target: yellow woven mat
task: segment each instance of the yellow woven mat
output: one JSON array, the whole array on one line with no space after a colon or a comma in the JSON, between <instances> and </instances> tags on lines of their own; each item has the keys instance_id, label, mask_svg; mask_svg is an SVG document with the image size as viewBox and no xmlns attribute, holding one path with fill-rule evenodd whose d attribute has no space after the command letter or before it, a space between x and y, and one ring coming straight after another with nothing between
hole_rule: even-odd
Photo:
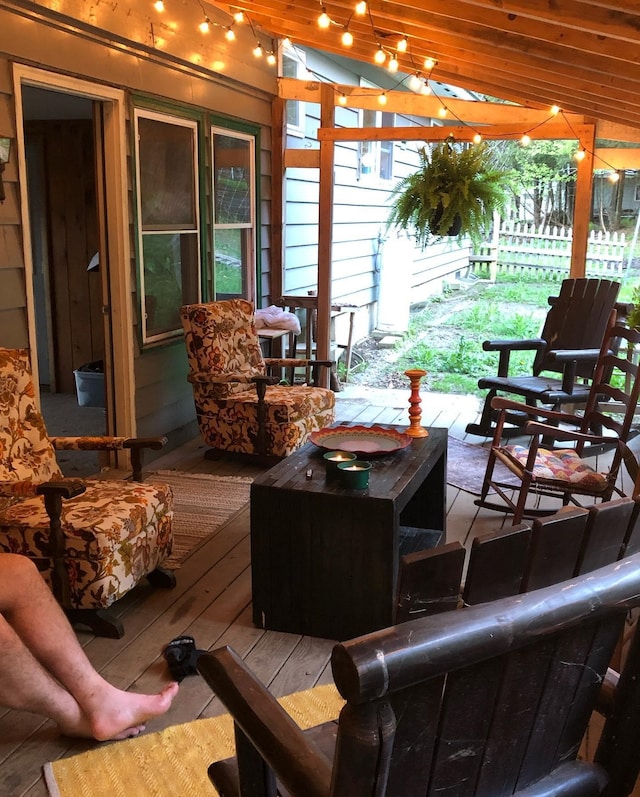
<instances>
[{"instance_id":1,"label":"yellow woven mat","mask_svg":"<svg viewBox=\"0 0 640 797\"><path fill-rule=\"evenodd\" d=\"M233 724L229 714L213 718L202 719L168 728L162 731L108 744L87 752L46 764L44 768L45 778L51 797L158 797L201 797L218 794L207 777L207 767L214 761L234 755ZM325 685L281 698L279 702L303 729L337 718L344 702L333 685Z\"/></svg>"}]
</instances>

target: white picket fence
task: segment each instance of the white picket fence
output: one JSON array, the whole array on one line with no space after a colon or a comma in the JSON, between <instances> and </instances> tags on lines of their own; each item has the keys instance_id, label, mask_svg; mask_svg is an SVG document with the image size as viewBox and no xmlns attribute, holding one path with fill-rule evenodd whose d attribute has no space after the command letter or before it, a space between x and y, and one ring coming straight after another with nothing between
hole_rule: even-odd
<instances>
[{"instance_id":1,"label":"white picket fence","mask_svg":"<svg viewBox=\"0 0 640 797\"><path fill-rule=\"evenodd\" d=\"M540 270L565 276L569 271L572 242L572 229L558 227L539 227L526 223L503 222L499 231L497 247L493 244L486 244L470 256L470 264L475 272L496 264L502 271L517 273L532 270ZM626 261L626 242L624 233L614 233L591 231L588 241L586 264L586 273L590 276L622 276Z\"/></svg>"}]
</instances>

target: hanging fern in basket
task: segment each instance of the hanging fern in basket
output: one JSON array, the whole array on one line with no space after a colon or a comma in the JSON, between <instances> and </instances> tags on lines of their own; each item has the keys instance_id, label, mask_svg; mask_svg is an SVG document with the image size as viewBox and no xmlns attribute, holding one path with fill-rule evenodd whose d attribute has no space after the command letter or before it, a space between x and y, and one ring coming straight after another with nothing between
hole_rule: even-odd
<instances>
[{"instance_id":1,"label":"hanging fern in basket","mask_svg":"<svg viewBox=\"0 0 640 797\"><path fill-rule=\"evenodd\" d=\"M422 249L432 238L453 234L461 238L467 236L478 245L491 224L494 210L503 210L505 204L507 173L493 166L491 151L486 143L462 147L446 141L433 147L430 154L425 146L419 151L420 165L416 171L401 180L393 189L388 227L396 227L415 236Z\"/></svg>"}]
</instances>

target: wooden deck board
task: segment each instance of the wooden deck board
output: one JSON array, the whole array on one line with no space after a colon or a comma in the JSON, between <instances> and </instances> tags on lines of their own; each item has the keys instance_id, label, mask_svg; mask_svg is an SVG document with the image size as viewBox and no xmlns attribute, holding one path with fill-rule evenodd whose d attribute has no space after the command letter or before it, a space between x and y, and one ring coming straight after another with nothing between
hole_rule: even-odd
<instances>
[{"instance_id":1,"label":"wooden deck board","mask_svg":"<svg viewBox=\"0 0 640 797\"><path fill-rule=\"evenodd\" d=\"M89 657L103 675L120 687L141 691L154 690L167 681L167 670L160 651L173 637L185 633L193 635L199 648L211 648L231 644L277 696L331 682L329 659L332 641L256 629L251 620L251 595L249 533L249 511L247 506L183 563L179 571L177 589L168 591L141 586L120 602L119 609L127 631L121 640L100 639L82 631L78 635ZM44 762L85 750L93 743L60 737L51 723L23 712L0 711L0 794L7 797L45 797L46 789L40 772ZM408 424L408 391L348 390L337 396L338 421ZM474 506L474 496L449 486L447 490L447 539L469 545L474 536L497 530L505 523L504 515ZM262 468L231 459L204 460L205 445L197 438L150 464L149 470L174 469L223 475L256 475ZM170 712L148 724L149 731L221 713L223 708L198 676L186 678ZM424 394L422 424L448 428L453 435L463 440L465 427L480 407L477 399Z\"/></svg>"}]
</instances>

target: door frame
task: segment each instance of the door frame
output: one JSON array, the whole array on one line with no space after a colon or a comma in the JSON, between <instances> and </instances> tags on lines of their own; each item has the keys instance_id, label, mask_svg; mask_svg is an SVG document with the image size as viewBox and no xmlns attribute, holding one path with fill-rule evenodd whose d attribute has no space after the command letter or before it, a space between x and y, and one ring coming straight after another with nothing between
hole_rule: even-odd
<instances>
[{"instance_id":1,"label":"door frame","mask_svg":"<svg viewBox=\"0 0 640 797\"><path fill-rule=\"evenodd\" d=\"M23 246L24 252L29 343L35 387L39 391L33 284L33 267L26 173L26 159L24 141L24 123L22 111L22 86L27 85L84 97L102 103L104 124L102 128L104 201L98 226L104 230L105 238L100 241L101 259L104 250L108 265L103 271L103 296L108 298L105 304L105 339L106 359L111 367L105 369L105 384L107 407L107 430L109 434L132 436L136 435L132 292L130 267L131 255L129 235L126 145L125 91L77 78L15 63L13 69Z\"/></svg>"}]
</instances>

